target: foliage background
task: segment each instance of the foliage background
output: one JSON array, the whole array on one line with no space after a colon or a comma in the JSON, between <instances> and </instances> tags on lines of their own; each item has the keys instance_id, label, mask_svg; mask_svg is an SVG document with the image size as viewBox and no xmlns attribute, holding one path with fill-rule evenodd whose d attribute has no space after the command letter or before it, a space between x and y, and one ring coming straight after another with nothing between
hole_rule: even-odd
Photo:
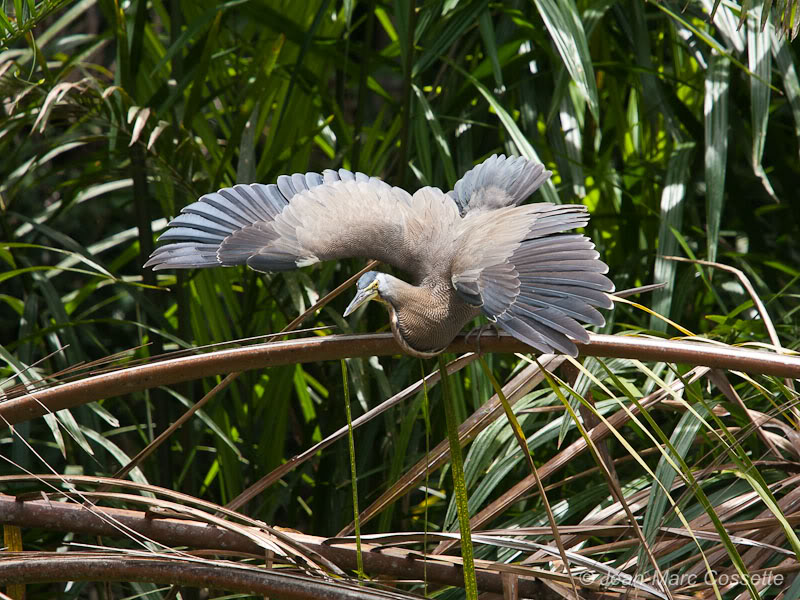
<instances>
[{"instance_id":1,"label":"foliage background","mask_svg":"<svg viewBox=\"0 0 800 600\"><path fill-rule=\"evenodd\" d=\"M47 2L4 2L0 36L0 225L0 337L4 386L38 381L71 366L116 356L116 365L171 350L273 333L364 265L354 261L266 277L241 268L175 274L143 272L141 267L165 221L203 193L238 182L272 182L280 174L342 167L372 174L411 189L428 184L450 189L461 174L493 153L521 154L543 161L555 175L536 200L585 203L593 214L589 230L619 289L660 281L668 285L645 302L692 332L730 343L771 342L746 289L729 274L663 260L673 254L723 262L743 270L765 302L784 348L798 347L798 210L795 195L800 167L800 90L795 49L781 30L793 3L755 3L745 18L735 2L714 3L710 0L646 3L630 0L448 0L170 1L54 0ZM345 423L340 365L333 363L291 365L243 375L131 476L221 503L229 502L259 478ZM1 438L3 473L55 471L110 475L218 381L207 380L105 400L50 420L27 422ZM319 535L334 535L352 518L349 459L342 442L313 458L247 506L251 516ZM435 389L427 425L421 396L359 429L355 435L360 504L365 507L446 434ZM473 513L527 474L513 442L508 430L475 444L467 460ZM404 357L348 361L355 415L420 378L420 362ZM574 523L611 500L605 482L588 455L571 462L559 476L583 475L552 492L561 523ZM450 528L455 518L451 500L429 499L418 489L364 527L367 532ZM558 450L559 436L578 436L568 417L553 411L528 413L522 421L538 465ZM793 391L774 378L762 378L758 386L740 379L736 386L750 408L772 414L792 430ZM385 314L375 306L346 322L340 315L348 299L342 297L304 324L372 332L386 326ZM461 421L491 395L491 383L474 364L455 376L456 409ZM619 304L602 331L677 336L679 332L645 312ZM631 361L608 361L621 389L639 397L660 385ZM716 389L695 383L694 400L727 406L730 427L745 425L747 416ZM529 498L491 522L496 526L540 522L543 508ZM691 465L722 449L706 433L680 451ZM501 382L525 365L519 356L487 357ZM648 486L638 465L629 461L616 474L632 490ZM766 452L762 439L751 430L743 437L745 466ZM58 546L62 534L28 532L32 547ZM673 407L658 415L667 437L685 414ZM559 403L546 387L527 398L527 408ZM624 433L640 453L653 445L635 426ZM447 491L450 479L434 473L429 487ZM661 364L650 366L668 381L679 373ZM708 491L732 489L723 475ZM779 468L767 478L772 484L788 474ZM627 452L614 442L614 457Z\"/></svg>"}]
</instances>

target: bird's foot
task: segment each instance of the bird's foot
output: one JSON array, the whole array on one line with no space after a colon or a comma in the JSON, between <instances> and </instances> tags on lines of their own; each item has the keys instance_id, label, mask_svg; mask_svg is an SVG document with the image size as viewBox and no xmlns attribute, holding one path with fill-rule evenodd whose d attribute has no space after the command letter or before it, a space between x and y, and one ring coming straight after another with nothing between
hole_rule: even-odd
<instances>
[{"instance_id":1,"label":"bird's foot","mask_svg":"<svg viewBox=\"0 0 800 600\"><path fill-rule=\"evenodd\" d=\"M493 330L498 340L500 339L500 331L495 322L489 322L475 327L469 331L465 337L465 342L468 343L471 336L476 334L477 354L481 355L482 354L480 342L481 337L487 330Z\"/></svg>"}]
</instances>

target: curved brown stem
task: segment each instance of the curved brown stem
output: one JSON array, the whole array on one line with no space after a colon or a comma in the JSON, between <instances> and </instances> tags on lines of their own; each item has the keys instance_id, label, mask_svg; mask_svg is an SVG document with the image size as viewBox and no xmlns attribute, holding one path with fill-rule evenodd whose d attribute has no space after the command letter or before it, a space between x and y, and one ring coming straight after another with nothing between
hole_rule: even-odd
<instances>
[{"instance_id":1,"label":"curved brown stem","mask_svg":"<svg viewBox=\"0 0 800 600\"><path fill-rule=\"evenodd\" d=\"M219 374L291 364L346 358L400 354L400 349L390 333L361 335L337 335L281 341L164 360L109 372L37 391L3 402L0 406L0 422L10 426L55 411L110 397ZM581 354L602 357L633 358L644 361L662 361L794 378L800 378L800 357L716 344L654 338L592 334L590 344L577 344ZM497 339L487 339L483 344L485 352L531 352L529 347L509 335L502 335ZM472 345L460 336L447 348L446 352L461 353L472 351Z\"/></svg>"}]
</instances>

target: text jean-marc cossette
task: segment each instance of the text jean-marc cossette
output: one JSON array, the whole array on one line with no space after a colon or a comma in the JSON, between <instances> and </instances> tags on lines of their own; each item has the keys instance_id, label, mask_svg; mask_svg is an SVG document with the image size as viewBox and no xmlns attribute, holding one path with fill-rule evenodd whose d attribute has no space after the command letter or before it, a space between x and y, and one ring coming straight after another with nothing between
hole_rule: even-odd
<instances>
[{"instance_id":1,"label":"text jean-marc cossette","mask_svg":"<svg viewBox=\"0 0 800 600\"><path fill-rule=\"evenodd\" d=\"M668 587L675 588L704 584L709 586L715 583L720 586L737 585L745 585L745 578L737 572L729 573L712 570L704 573L676 573L664 572L663 579ZM606 574L599 576L591 571L585 571L578 576L582 584L599 585L605 587L631 586L635 581L651 585L655 582L652 575L643 576L639 575L631 576L624 574ZM749 575L750 581L755 585L782 585L785 580L784 574L768 571Z\"/></svg>"}]
</instances>

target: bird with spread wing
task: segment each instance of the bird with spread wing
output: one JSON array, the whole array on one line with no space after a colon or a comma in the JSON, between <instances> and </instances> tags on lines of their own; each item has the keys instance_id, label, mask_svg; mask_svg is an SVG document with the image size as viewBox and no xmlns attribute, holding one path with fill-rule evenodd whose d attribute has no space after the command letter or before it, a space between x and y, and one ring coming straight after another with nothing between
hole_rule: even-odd
<instances>
[{"instance_id":1,"label":"bird with spread wing","mask_svg":"<svg viewBox=\"0 0 800 600\"><path fill-rule=\"evenodd\" d=\"M184 208L158 240L168 242L156 249L145 265L155 270L247 265L257 271L284 271L331 260L353 257L376 259L408 274L408 281L383 272L369 271L358 280L356 296L345 311L345 316L372 298L387 306L394 338L410 355L428 357L440 353L468 322L481 314L538 351L577 355L575 341L588 342L588 333L578 321L595 325L605 324L599 308L612 308L613 283L604 275L608 270L588 236L567 232L587 225L589 216L584 205L540 203L521 205L552 174L540 165L521 157L492 156L466 173L447 194L434 187L423 187L412 195L377 178L344 169L279 177L276 184L235 185L204 196Z\"/></svg>"}]
</instances>

